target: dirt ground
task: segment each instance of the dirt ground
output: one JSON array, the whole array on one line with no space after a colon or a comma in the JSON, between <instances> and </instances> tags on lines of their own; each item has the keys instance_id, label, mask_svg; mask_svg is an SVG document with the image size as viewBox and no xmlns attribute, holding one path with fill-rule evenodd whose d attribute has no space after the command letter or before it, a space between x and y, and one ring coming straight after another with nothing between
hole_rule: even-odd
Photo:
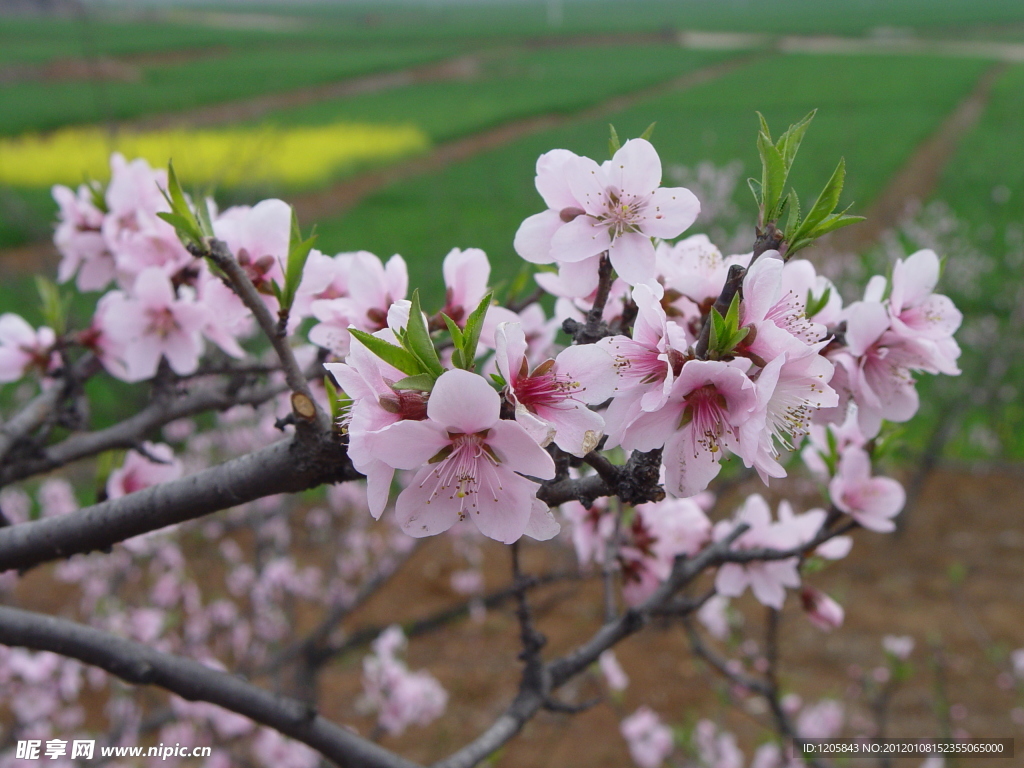
<instances>
[{"instance_id":1,"label":"dirt ground","mask_svg":"<svg viewBox=\"0 0 1024 768\"><path fill-rule=\"evenodd\" d=\"M847 610L844 626L826 635L806 621L795 594L789 594L783 614L781 668L783 686L811 703L824 696L839 699L848 707L847 733L856 734L867 710L850 673L853 666L869 671L882 663L881 637L887 633L914 637L913 677L895 691L889 713L890 736L938 736L936 659L940 659L945 694L957 717L948 724L977 737L1024 737L1024 727L1010 720L1016 694L998 687L997 676L1008 669L1005 653L1024 645L1024 504L1020 473L977 473L948 470L933 474L901 534L882 535L859 530L851 556L804 580L837 598ZM645 703L672 724L691 724L701 717L716 719L738 732L748 757L765 734L766 715L758 709L734 710L721 706L725 690L718 676L691 654L679 622L651 626L617 647L617 656L632 682L619 701L606 700L580 715L540 713L493 763L504 768L619 768L632 764L618 728L620 720ZM427 668L440 679L452 697L444 719L427 729L412 728L400 738L383 737L382 744L424 764L442 757L482 731L509 704L518 683L518 629L510 602L477 619L468 619L410 641L410 668ZM451 554L444 539L435 539L420 550L406 568L347 623L349 631L394 620L424 617L461 599L450 589L450 571L463 567ZM544 658L554 658L590 636L602 619L601 584L592 580L554 584L533 593L541 630L550 638ZM319 702L324 714L370 733L373 722L358 715L353 703L359 692L361 652L330 666L322 679ZM564 546L533 544L526 549L530 573L572 568L573 556ZM485 549L488 590L509 583L509 555L497 545ZM560 691L561 699L578 703L603 693L598 676L592 675ZM749 598L738 601L748 623L744 632L761 644L764 611ZM984 761L991 768L1012 763Z\"/></svg>"}]
</instances>

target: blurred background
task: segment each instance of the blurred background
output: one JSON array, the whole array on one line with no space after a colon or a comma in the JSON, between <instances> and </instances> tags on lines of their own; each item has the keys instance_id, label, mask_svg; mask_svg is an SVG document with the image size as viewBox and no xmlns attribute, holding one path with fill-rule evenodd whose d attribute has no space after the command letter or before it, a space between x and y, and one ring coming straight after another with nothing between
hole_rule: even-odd
<instances>
[{"instance_id":1,"label":"blurred background","mask_svg":"<svg viewBox=\"0 0 1024 768\"><path fill-rule=\"evenodd\" d=\"M750 250L755 210L745 179L759 173L755 145L758 110L777 132L818 108L791 179L803 199L818 193L842 155L847 168L846 202L870 220L806 253L854 301L866 277L918 248L931 247L947 260L941 288L963 311L961 377L921 381L922 414L900 437L896 470L910 493L903 528L895 537L865 536L852 561L823 575L822 586L847 604L848 626L825 641L805 626L792 682L843 698L858 679L848 666L877 664L881 633L914 635L922 654L917 682L893 706L915 735L932 734L935 716L980 736L1024 735L1020 692L1007 682L1009 651L1024 644L1024 543L1020 461L1024 452L1024 115L1024 5L1018 0L721 0L549 0L545 2L108 2L104 0L0 0L0 308L41 323L31 275L55 272L53 185L105 179L112 150L164 165L171 156L187 188L213 194L223 206L279 196L294 204L304 229L316 223L320 250L403 254L412 280L437 302L442 294L440 261L452 247L483 247L506 286L522 271L510 244L519 222L542 206L533 184L536 156L558 146L603 160L611 122L625 140L653 123L667 182L693 188L704 206L694 231L707 232L725 253ZM498 679L489 655L471 653L481 634L513 640L499 613L491 624L465 624L455 646L414 642L411 657L434 670L454 694L442 739L426 745L420 733L404 737L414 759L436 757L477 728L514 683L514 650L505 647ZM714 699L707 674L668 650L672 637L628 642L620 658L635 681L623 713L646 701L680 723L695 703ZM546 714L502 765L621 765L627 758L620 740L582 760L594 727L617 729L616 712L606 706L574 719ZM418 552L411 574L354 621L384 621L398 599L412 611L444 603L449 567ZM560 587L551 605L587 605L584 586ZM667 675L679 678L671 691L655 684ZM355 672L337 669L339 691ZM552 607L550 632L557 634L559 612ZM353 716L338 703L336 717Z\"/></svg>"}]
</instances>

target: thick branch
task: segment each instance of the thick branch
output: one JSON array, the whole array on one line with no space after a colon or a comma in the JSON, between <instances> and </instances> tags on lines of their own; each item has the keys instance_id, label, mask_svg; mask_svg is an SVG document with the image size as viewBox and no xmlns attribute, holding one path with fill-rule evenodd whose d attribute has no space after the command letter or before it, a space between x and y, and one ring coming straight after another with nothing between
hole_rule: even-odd
<instances>
[{"instance_id":1,"label":"thick branch","mask_svg":"<svg viewBox=\"0 0 1024 768\"><path fill-rule=\"evenodd\" d=\"M349 461L343 444L332 435L293 437L196 474L85 508L70 514L20 524L0 529L0 572L14 568L25 569L47 561L105 548L131 537L196 518L272 494L299 492L327 482L339 482L360 477Z\"/></svg>"},{"instance_id":2,"label":"thick branch","mask_svg":"<svg viewBox=\"0 0 1024 768\"><path fill-rule=\"evenodd\" d=\"M157 685L188 700L209 702L242 715L300 741L313 748L338 765L355 768L416 768L415 764L319 716L314 709L298 701L278 696L246 682L242 679L190 660L157 651L143 644L121 638L74 622L7 607L0 607L0 642L7 645L54 652L97 666L130 683L141 685Z\"/></svg>"}]
</instances>

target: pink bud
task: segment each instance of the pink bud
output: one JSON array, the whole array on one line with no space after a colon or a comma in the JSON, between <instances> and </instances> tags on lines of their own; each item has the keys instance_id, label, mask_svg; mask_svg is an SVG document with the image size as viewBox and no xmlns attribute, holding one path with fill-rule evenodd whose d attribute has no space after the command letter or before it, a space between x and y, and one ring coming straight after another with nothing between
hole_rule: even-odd
<instances>
[{"instance_id":1,"label":"pink bud","mask_svg":"<svg viewBox=\"0 0 1024 768\"><path fill-rule=\"evenodd\" d=\"M828 632L841 626L844 618L844 611L841 605L824 593L811 587L804 587L801 591L801 599L808 618L813 624L824 631Z\"/></svg>"}]
</instances>

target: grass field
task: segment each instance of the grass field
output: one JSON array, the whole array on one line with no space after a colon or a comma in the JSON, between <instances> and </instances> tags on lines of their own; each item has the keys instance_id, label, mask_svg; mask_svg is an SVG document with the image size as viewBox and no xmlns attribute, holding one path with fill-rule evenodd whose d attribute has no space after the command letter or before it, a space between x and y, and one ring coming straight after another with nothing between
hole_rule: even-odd
<instances>
[{"instance_id":1,"label":"grass field","mask_svg":"<svg viewBox=\"0 0 1024 768\"><path fill-rule=\"evenodd\" d=\"M619 114L534 135L435 174L397 184L377 194L340 218L318 223L324 250L368 249L384 255L400 251L410 262L413 283L428 286L435 297L441 292L437 260L452 247L481 246L491 255L497 275L510 279L521 267L510 246L521 219L539 210L542 203L533 186L533 168L537 157L549 148L562 147L600 159L606 156L609 119L624 137L639 135L651 121L659 122L653 137L665 164L742 160L748 176L755 168L756 109L761 107L771 125L781 128L815 108L820 108L791 179L804 200L817 194L842 154L846 157L848 172L846 199L862 211L911 152L970 89L988 65L980 61L954 60L789 56L754 62L716 81L688 90L656 98ZM752 219L753 203L745 184L736 197L747 217Z\"/></svg>"},{"instance_id":2,"label":"grass field","mask_svg":"<svg viewBox=\"0 0 1024 768\"><path fill-rule=\"evenodd\" d=\"M0 134L13 135L32 130L45 130L71 124L125 120L149 114L184 112L200 106L341 80L357 75L407 66L436 59L455 52L451 46L426 43L403 46L365 45L340 49L323 45L308 48L276 47L232 52L219 56L165 66L143 67L139 82L22 82L0 87L0 100L5 106L0 112Z\"/></svg>"}]
</instances>

